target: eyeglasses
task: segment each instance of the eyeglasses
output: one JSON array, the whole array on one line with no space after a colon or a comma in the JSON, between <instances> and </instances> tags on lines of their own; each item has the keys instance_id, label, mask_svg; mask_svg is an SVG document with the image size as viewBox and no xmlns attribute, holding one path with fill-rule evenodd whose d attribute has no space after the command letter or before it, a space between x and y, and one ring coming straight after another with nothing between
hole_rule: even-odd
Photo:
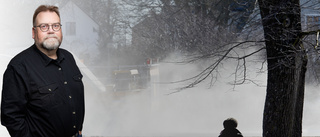
<instances>
[{"instance_id":1,"label":"eyeglasses","mask_svg":"<svg viewBox=\"0 0 320 137\"><path fill-rule=\"evenodd\" d=\"M47 32L49 30L50 26L51 26L53 31L59 31L60 30L62 25L59 23L55 23L51 25L50 25L48 24L41 24L37 26L33 26L35 27L39 27L42 32Z\"/></svg>"}]
</instances>

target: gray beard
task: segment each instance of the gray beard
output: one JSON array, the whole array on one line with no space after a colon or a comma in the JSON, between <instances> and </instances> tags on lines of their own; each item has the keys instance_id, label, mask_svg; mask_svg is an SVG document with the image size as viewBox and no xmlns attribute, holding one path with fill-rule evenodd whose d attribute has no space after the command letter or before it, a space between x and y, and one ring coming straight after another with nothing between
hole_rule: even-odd
<instances>
[{"instance_id":1,"label":"gray beard","mask_svg":"<svg viewBox=\"0 0 320 137\"><path fill-rule=\"evenodd\" d=\"M54 39L50 38L52 39L47 39L43 42L42 47L47 50L51 51L52 50L58 49L60 45L60 44L59 40L55 38Z\"/></svg>"}]
</instances>

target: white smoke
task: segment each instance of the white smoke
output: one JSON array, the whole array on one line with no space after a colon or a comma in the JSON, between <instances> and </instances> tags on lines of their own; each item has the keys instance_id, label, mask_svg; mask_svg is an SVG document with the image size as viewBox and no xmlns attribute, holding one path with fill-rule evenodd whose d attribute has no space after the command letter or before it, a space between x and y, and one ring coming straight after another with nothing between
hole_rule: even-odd
<instances>
[{"instance_id":1,"label":"white smoke","mask_svg":"<svg viewBox=\"0 0 320 137\"><path fill-rule=\"evenodd\" d=\"M237 86L226 84L235 78L230 76L230 72L235 72L230 64L226 65L221 69L219 79L212 88L209 88L210 80L204 82L193 88L187 89L177 93L171 94L175 89L186 85L188 83L165 84L165 83L184 79L196 75L200 70L198 65L191 64L183 65L168 63L159 63L159 77L156 76L149 89L141 91L125 92L115 92L111 90L104 92L100 92L98 87L87 77L84 78L86 103L86 112L83 133L86 136L217 136L223 128L222 123L226 118L233 117L237 119L239 124L238 129L246 136L262 136L262 125L263 111L266 88L266 73L256 75L257 66L251 66L251 70L250 77L262 85L261 87L251 83ZM33 40L31 36L32 14L37 6L34 1L30 2L23 0L14 0L10 1L0 1L0 7L4 12L0 12L0 15L4 20L0 22L1 37L0 41L2 44L0 48L0 71L2 75L10 59L19 52L33 44ZM320 121L318 120L320 103L319 99L320 93L317 86L308 86L306 89L303 124L303 136L310 136L319 135ZM0 126L0 137L9 137L5 127ZM46 1L41 2L37 1L39 3L46 3Z\"/></svg>"}]
</instances>

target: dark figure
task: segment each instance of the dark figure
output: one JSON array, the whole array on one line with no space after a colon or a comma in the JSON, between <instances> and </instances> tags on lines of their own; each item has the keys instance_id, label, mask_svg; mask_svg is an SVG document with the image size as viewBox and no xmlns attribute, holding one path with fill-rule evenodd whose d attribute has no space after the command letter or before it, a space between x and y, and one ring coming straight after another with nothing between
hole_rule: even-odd
<instances>
[{"instance_id":1,"label":"dark figure","mask_svg":"<svg viewBox=\"0 0 320 137\"><path fill-rule=\"evenodd\" d=\"M222 130L219 136L220 137L243 137L241 133L237 128L236 130L237 126L237 121L233 118L229 118L227 119L223 122L224 130Z\"/></svg>"},{"instance_id":2,"label":"dark figure","mask_svg":"<svg viewBox=\"0 0 320 137\"><path fill-rule=\"evenodd\" d=\"M12 137L70 137L81 136L81 134L84 118L84 87L82 81L82 75L71 53L63 49L59 48L62 41L62 36L60 16L57 6L51 6L41 5L36 10L33 16L32 38L34 39L34 44L14 57L8 65L3 77L3 85L1 105L1 124L5 126Z\"/></svg>"}]
</instances>

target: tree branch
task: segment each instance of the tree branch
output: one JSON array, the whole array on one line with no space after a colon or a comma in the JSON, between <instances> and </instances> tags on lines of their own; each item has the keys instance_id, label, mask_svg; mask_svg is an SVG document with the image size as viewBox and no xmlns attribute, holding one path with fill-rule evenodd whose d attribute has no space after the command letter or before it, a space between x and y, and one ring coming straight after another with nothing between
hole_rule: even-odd
<instances>
[{"instance_id":1,"label":"tree branch","mask_svg":"<svg viewBox=\"0 0 320 137\"><path fill-rule=\"evenodd\" d=\"M251 53L241 57L230 57L228 56L232 50L233 51L236 48L244 44L250 43L265 42L263 41L243 41L245 42L240 42L229 48L230 49L225 50L225 52L223 55L219 55L220 57L219 59L209 66L202 71L197 75L190 78L178 81L170 82L173 83L177 83L184 82L192 80L194 82L192 82L186 86L181 88L178 88L177 91L169 93L171 94L179 92L182 90L189 88L191 88L195 86L203 81L208 78L208 77L213 75L213 71L217 69L217 68L221 63L224 60L229 58L233 59L242 60L244 61L243 64L245 71L243 75L244 75L244 79L243 77L242 82L236 82L235 80L235 84L238 85L245 82L247 80L246 77L246 71L247 71L245 62L246 63L245 59L265 49L265 47L259 49ZM196 57L186 62L193 62L204 58L208 58L213 56L212 54L207 54L209 55L204 55ZM211 82L213 82L213 77L212 77ZM214 54L214 56L217 56L217 55Z\"/></svg>"}]
</instances>

